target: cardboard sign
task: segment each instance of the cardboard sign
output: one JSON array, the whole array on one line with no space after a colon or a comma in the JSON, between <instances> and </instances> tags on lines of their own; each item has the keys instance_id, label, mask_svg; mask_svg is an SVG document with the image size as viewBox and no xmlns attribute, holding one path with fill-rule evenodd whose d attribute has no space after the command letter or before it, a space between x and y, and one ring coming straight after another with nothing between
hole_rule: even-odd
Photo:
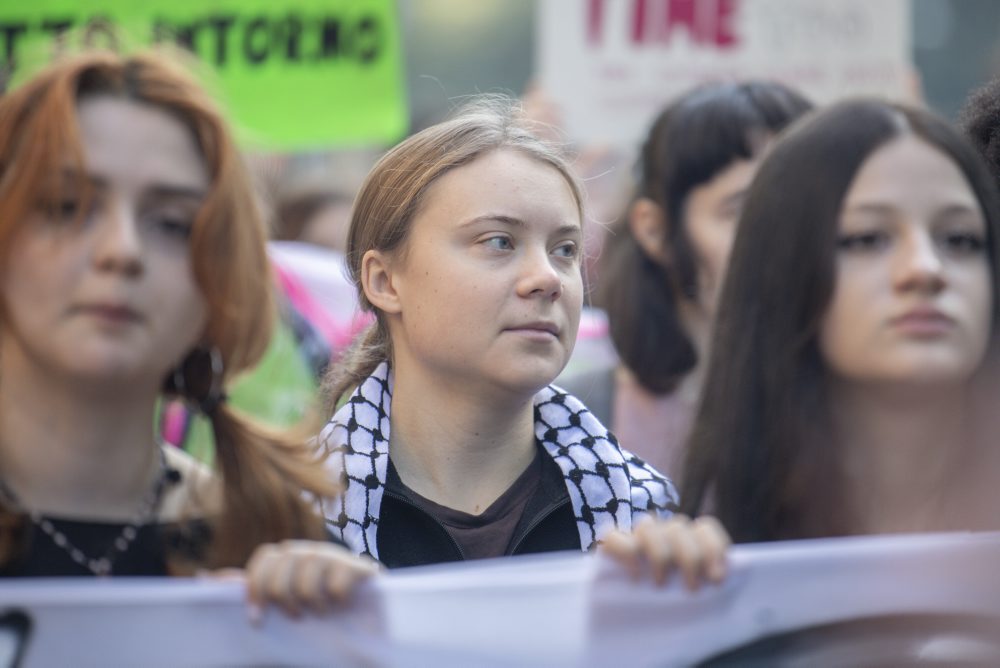
<instances>
[{"instance_id":1,"label":"cardboard sign","mask_svg":"<svg viewBox=\"0 0 1000 668\"><path fill-rule=\"evenodd\" d=\"M30 2L4 3L0 8L0 57L14 73L15 84L65 48L99 47L122 51L164 42L176 43L196 53L210 72L205 80L217 91L244 141L275 148L292 149L351 144L396 142L405 132L408 120L397 9L394 0L293 0L278 4L265 0L37 0Z\"/></svg>"},{"instance_id":2,"label":"cardboard sign","mask_svg":"<svg viewBox=\"0 0 1000 668\"><path fill-rule=\"evenodd\" d=\"M873 94L900 97L908 95L912 80L909 1L903 0L575 0L540 0L538 7L537 65L541 84L561 110L570 136L587 142L609 142L631 148L645 133L655 114L673 98L702 82L754 78L777 80L796 87L818 104L849 95Z\"/></svg>"}]
</instances>

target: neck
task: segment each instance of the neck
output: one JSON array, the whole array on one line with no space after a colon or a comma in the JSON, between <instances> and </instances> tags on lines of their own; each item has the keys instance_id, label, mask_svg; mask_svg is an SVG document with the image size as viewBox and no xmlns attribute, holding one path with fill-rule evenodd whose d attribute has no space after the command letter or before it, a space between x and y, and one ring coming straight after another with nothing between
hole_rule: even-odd
<instances>
[{"instance_id":1,"label":"neck","mask_svg":"<svg viewBox=\"0 0 1000 668\"><path fill-rule=\"evenodd\" d=\"M479 514L508 489L533 461L536 452L532 397L506 399L486 398L446 383L428 381L399 368L395 376L391 415L391 459L404 483L419 494L441 505L473 514Z\"/></svg>"},{"instance_id":2,"label":"neck","mask_svg":"<svg viewBox=\"0 0 1000 668\"><path fill-rule=\"evenodd\" d=\"M846 495L853 509L851 531L857 533L881 533L948 529L946 495L960 483L972 445L968 428L968 393L962 387L934 388L864 388L839 384L833 388L831 400L835 433L841 445L840 456L845 477Z\"/></svg>"},{"instance_id":3,"label":"neck","mask_svg":"<svg viewBox=\"0 0 1000 668\"><path fill-rule=\"evenodd\" d=\"M693 403L697 401L703 382L708 359L712 329L711 324L711 318L699 304L683 298L678 300L678 308L681 321L696 353L696 362L694 368L681 379L674 392L678 396Z\"/></svg>"},{"instance_id":4,"label":"neck","mask_svg":"<svg viewBox=\"0 0 1000 668\"><path fill-rule=\"evenodd\" d=\"M73 383L7 362L0 370L0 476L27 509L44 514L114 520L129 518L150 487L159 467L159 457L153 433L156 388L120 387L104 390L91 384Z\"/></svg>"}]
</instances>

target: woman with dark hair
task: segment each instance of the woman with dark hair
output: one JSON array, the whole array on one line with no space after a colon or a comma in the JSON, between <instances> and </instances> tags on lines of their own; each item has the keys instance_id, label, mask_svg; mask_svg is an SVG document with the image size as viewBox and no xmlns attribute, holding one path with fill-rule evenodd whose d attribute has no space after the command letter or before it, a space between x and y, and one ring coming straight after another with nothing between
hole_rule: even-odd
<instances>
[{"instance_id":1,"label":"woman with dark hair","mask_svg":"<svg viewBox=\"0 0 1000 668\"><path fill-rule=\"evenodd\" d=\"M652 125L638 161L638 191L616 233L609 236L597 302L607 310L611 337L621 361L616 368L569 379L561 384L582 397L627 447L658 469L677 479L680 472L681 447L685 440L702 380L718 290L725 274L729 249L746 191L768 144L783 128L812 107L795 92L778 83L748 82L706 85L691 91L664 110Z\"/></svg>"},{"instance_id":2,"label":"woman with dark hair","mask_svg":"<svg viewBox=\"0 0 1000 668\"><path fill-rule=\"evenodd\" d=\"M995 183L974 149L945 121L925 111L874 101L840 103L814 116L778 141L766 158L747 197L721 298L708 373L691 440L682 497L684 509L695 514L709 503L738 542L905 531L997 528L999 524L990 504L981 503L996 488L996 447L984 439L981 397L997 318L998 204Z\"/></svg>"}]
</instances>

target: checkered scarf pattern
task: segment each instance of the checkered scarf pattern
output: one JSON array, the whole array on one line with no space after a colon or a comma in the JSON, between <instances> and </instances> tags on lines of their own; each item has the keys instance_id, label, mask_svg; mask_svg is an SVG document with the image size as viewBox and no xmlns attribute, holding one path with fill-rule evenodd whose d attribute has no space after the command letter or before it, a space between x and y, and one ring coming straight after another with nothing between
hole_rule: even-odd
<instances>
[{"instance_id":1,"label":"checkered scarf pattern","mask_svg":"<svg viewBox=\"0 0 1000 668\"><path fill-rule=\"evenodd\" d=\"M579 400L555 386L548 386L534 397L535 435L562 471L576 519L582 548L588 551L612 529L630 531L635 521L644 513L668 518L676 509L677 493L670 481L636 456L620 448L615 438ZM382 496L386 484L390 430L390 408L393 382L388 363L383 363L361 385L324 428L320 436L322 443L334 454L327 460L346 491L326 507L326 515L332 530L357 553L377 558L377 534Z\"/></svg>"}]
</instances>

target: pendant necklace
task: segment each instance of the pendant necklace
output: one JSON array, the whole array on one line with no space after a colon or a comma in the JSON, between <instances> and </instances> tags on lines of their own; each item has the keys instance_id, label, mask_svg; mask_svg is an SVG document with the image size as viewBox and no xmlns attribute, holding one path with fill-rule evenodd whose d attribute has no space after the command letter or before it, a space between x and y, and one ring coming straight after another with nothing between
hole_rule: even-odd
<instances>
[{"instance_id":1,"label":"pendant necklace","mask_svg":"<svg viewBox=\"0 0 1000 668\"><path fill-rule=\"evenodd\" d=\"M54 525L52 521L38 512L27 509L10 487L0 477L0 495L28 515L34 525L77 564L97 576L111 576L116 559L128 550L138 535L139 528L150 521L155 514L167 486L178 483L181 478L179 471L168 466L164 452L164 447L161 443L158 448L160 465L158 474L131 521L126 524L110 544L102 556L92 557L73 544L65 534Z\"/></svg>"}]
</instances>

